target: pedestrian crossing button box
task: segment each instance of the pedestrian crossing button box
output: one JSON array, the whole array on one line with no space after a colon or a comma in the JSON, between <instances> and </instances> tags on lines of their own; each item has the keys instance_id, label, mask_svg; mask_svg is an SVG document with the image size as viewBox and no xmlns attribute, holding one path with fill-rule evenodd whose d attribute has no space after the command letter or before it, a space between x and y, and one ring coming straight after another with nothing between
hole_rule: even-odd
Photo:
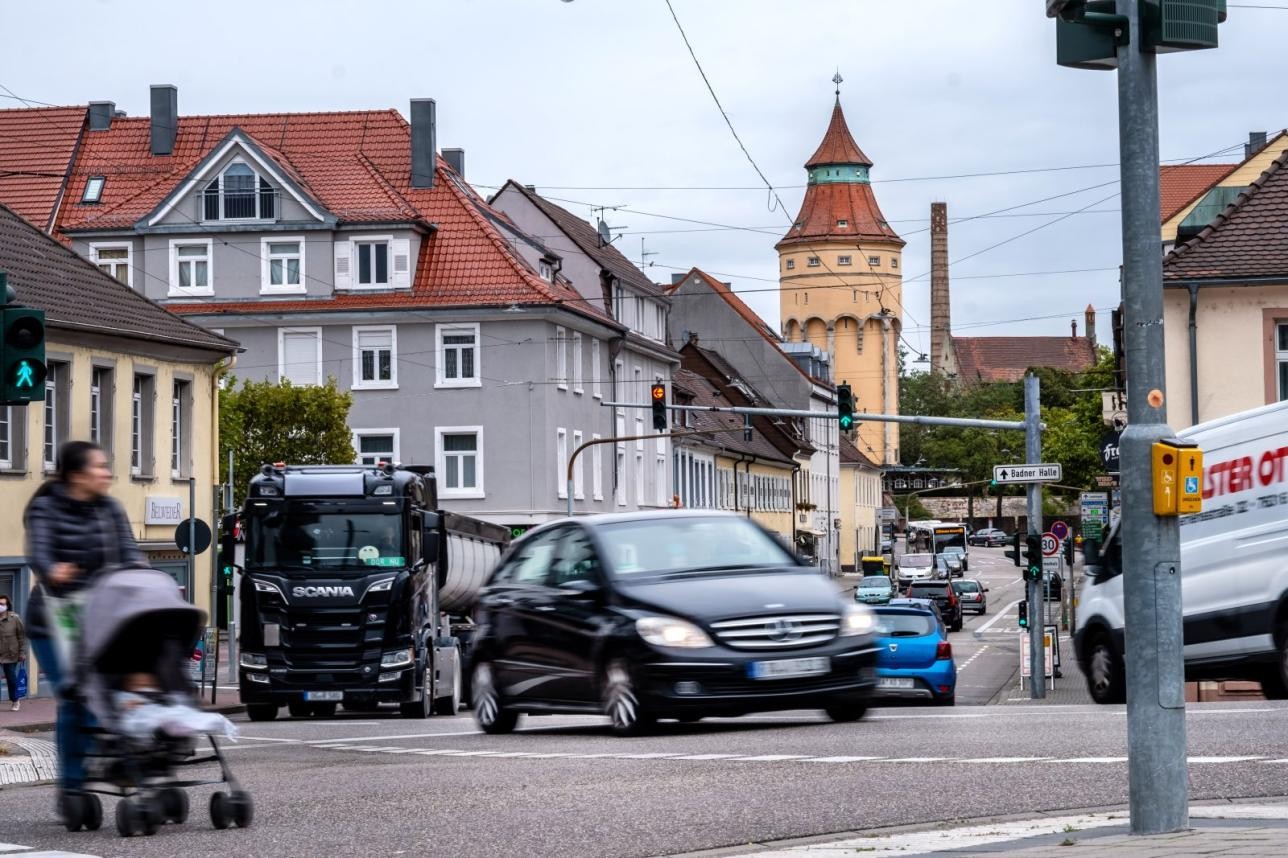
<instances>
[{"instance_id":1,"label":"pedestrian crossing button box","mask_svg":"<svg viewBox=\"0 0 1288 858\"><path fill-rule=\"evenodd\" d=\"M1202 504L1202 482L1203 454L1195 442L1178 438L1162 439L1152 445L1152 477L1154 514L1160 516L1174 516L1200 513Z\"/></svg>"}]
</instances>

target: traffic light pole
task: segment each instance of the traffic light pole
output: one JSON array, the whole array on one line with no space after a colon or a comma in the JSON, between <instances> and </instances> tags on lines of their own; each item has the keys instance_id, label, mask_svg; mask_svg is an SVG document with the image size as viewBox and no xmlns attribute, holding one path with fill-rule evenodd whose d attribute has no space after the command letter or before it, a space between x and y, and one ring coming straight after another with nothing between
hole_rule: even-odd
<instances>
[{"instance_id":1,"label":"traffic light pole","mask_svg":"<svg viewBox=\"0 0 1288 858\"><path fill-rule=\"evenodd\" d=\"M1188 826L1188 797L1181 590L1178 519L1158 517L1153 513L1151 444L1173 434L1166 424L1162 268L1159 231L1160 217L1159 143L1156 54L1142 49L1143 0L1118 0L1117 11L1129 19L1130 43L1118 47L1118 75L1123 253L1124 348L1126 353L1129 424L1121 436L1123 580L1127 691L1128 758L1131 831L1136 835L1180 831Z\"/></svg>"},{"instance_id":2,"label":"traffic light pole","mask_svg":"<svg viewBox=\"0 0 1288 858\"><path fill-rule=\"evenodd\" d=\"M1044 699L1046 695L1045 650L1044 644L1045 626L1045 604L1041 577L1035 578L1026 574L1026 596L1030 607L1029 630L1030 667L1029 686L1031 699ZM1025 443L1026 461L1031 464L1041 463L1040 379L1030 372L1024 380L1025 416ZM1036 482L1027 484L1027 510L1029 543L1041 534L1043 497L1042 484Z\"/></svg>"}]
</instances>

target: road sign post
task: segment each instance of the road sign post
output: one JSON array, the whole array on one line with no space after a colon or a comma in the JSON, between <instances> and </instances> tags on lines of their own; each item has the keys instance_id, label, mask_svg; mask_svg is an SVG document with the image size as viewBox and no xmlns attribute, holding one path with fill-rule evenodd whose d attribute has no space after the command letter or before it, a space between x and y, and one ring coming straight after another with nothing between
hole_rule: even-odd
<instances>
[{"instance_id":1,"label":"road sign post","mask_svg":"<svg viewBox=\"0 0 1288 858\"><path fill-rule=\"evenodd\" d=\"M1041 456L1040 379L1030 372L1024 379L1026 436L1025 445L1027 464L1021 467L1024 480L1017 479L1016 468L1003 468L1000 481L1022 481L1027 483L1027 501L1028 535L1037 536L1042 518L1042 494L1041 481L1058 481L1063 474L1060 465L1038 464ZM1029 630L1029 650L1032 663L1043 663L1043 622L1031 622ZM1042 617L1046 614L1041 581L1026 575L1027 598L1030 605L1043 605ZM1045 683L1029 681L1031 699L1045 699Z\"/></svg>"}]
</instances>

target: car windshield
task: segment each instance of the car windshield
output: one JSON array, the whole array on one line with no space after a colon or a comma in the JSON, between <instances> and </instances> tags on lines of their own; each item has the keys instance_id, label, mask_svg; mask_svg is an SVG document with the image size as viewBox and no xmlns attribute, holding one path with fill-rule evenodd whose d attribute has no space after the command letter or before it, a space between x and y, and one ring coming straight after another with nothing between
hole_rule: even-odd
<instances>
[{"instance_id":1,"label":"car windshield","mask_svg":"<svg viewBox=\"0 0 1288 858\"><path fill-rule=\"evenodd\" d=\"M859 589L875 589L880 590L889 589L891 585L890 578L885 576L867 576L860 582Z\"/></svg>"},{"instance_id":2,"label":"car windshield","mask_svg":"<svg viewBox=\"0 0 1288 858\"><path fill-rule=\"evenodd\" d=\"M633 577L673 573L793 567L797 565L795 558L775 539L750 521L737 517L701 517L668 515L605 525L599 530L615 575Z\"/></svg>"},{"instance_id":3,"label":"car windshield","mask_svg":"<svg viewBox=\"0 0 1288 858\"><path fill-rule=\"evenodd\" d=\"M906 554L899 558L899 566L907 568L929 568L932 564L932 555L926 554Z\"/></svg>"},{"instance_id":4,"label":"car windshield","mask_svg":"<svg viewBox=\"0 0 1288 858\"><path fill-rule=\"evenodd\" d=\"M386 508L364 503L348 509L342 504L295 502L285 504L252 502L249 509L246 548L246 568L251 570L278 569L337 569L407 565L401 516L397 507Z\"/></svg>"},{"instance_id":5,"label":"car windshield","mask_svg":"<svg viewBox=\"0 0 1288 858\"><path fill-rule=\"evenodd\" d=\"M927 614L908 611L886 611L876 610L876 633L881 636L900 637L929 635L935 630L935 619Z\"/></svg>"},{"instance_id":6,"label":"car windshield","mask_svg":"<svg viewBox=\"0 0 1288 858\"><path fill-rule=\"evenodd\" d=\"M967 592L974 593L980 591L980 585L974 581L960 581L954 583L954 588L959 592Z\"/></svg>"}]
</instances>

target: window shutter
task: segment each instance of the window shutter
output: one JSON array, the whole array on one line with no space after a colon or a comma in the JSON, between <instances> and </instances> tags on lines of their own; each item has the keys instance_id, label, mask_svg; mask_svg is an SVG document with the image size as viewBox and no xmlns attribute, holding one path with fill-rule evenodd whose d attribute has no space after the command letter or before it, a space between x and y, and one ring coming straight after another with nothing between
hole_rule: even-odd
<instances>
[{"instance_id":1,"label":"window shutter","mask_svg":"<svg viewBox=\"0 0 1288 858\"><path fill-rule=\"evenodd\" d=\"M350 289L353 283L351 254L352 246L346 238L334 242L335 266L335 277L334 288L337 290Z\"/></svg>"},{"instance_id":2,"label":"window shutter","mask_svg":"<svg viewBox=\"0 0 1288 858\"><path fill-rule=\"evenodd\" d=\"M411 287L410 256L410 239L393 239L390 244L390 253L392 257L392 266L391 287L397 289L407 289Z\"/></svg>"},{"instance_id":3,"label":"window shutter","mask_svg":"<svg viewBox=\"0 0 1288 858\"><path fill-rule=\"evenodd\" d=\"M318 336L315 332L305 331L290 331L282 334L282 375L296 385L315 385L319 383L318 347Z\"/></svg>"}]
</instances>

